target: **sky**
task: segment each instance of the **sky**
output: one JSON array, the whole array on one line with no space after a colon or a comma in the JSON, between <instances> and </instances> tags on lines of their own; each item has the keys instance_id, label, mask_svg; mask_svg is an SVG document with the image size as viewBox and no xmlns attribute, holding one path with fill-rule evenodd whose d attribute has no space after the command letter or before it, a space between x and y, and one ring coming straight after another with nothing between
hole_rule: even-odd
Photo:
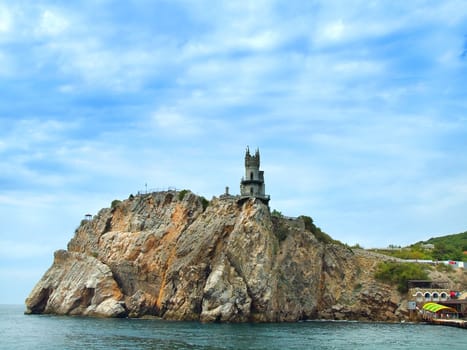
<instances>
[{"instance_id":1,"label":"sky","mask_svg":"<svg viewBox=\"0 0 467 350\"><path fill-rule=\"evenodd\" d=\"M428 1L124 1L0 0L0 245L0 303L22 303L53 260L53 251L65 248L85 214L94 214L116 199L123 199L144 189L186 188L209 199L223 193L226 185L232 194L239 193L246 146L260 149L267 193L271 196L270 206L288 216L309 215L324 232L345 243L369 247L403 246L432 237L467 231L467 4L464 0Z\"/></svg>"}]
</instances>

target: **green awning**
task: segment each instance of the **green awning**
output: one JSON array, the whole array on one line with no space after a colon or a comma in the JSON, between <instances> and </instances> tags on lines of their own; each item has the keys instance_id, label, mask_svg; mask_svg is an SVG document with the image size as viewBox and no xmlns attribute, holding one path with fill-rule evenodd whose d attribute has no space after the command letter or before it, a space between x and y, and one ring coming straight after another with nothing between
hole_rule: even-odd
<instances>
[{"instance_id":1,"label":"green awning","mask_svg":"<svg viewBox=\"0 0 467 350\"><path fill-rule=\"evenodd\" d=\"M424 303L423 309L428 311L436 313L440 311L445 310L451 312L457 313L457 310L453 308L442 305L435 303L430 302L425 304Z\"/></svg>"}]
</instances>

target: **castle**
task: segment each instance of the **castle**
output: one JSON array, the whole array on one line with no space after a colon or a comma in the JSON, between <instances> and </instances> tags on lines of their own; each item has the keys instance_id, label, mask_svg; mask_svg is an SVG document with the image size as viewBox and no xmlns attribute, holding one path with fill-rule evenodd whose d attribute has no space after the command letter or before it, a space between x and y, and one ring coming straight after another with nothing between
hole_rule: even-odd
<instances>
[{"instance_id":1,"label":"castle","mask_svg":"<svg viewBox=\"0 0 467 350\"><path fill-rule=\"evenodd\" d=\"M245 157L245 175L241 181L240 188L241 198L248 198L253 197L260 200L267 205L270 199L270 196L265 194L264 171L260 171L260 154L258 148L253 156L250 153L249 147L247 147Z\"/></svg>"}]
</instances>

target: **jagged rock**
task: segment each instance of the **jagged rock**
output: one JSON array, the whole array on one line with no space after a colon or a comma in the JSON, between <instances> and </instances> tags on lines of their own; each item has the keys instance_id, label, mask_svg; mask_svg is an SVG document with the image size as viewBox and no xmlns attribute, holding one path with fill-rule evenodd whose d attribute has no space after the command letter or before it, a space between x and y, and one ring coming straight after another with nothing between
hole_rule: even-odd
<instances>
[{"instance_id":1,"label":"jagged rock","mask_svg":"<svg viewBox=\"0 0 467 350\"><path fill-rule=\"evenodd\" d=\"M126 315L126 310L123 302L119 302L112 298L108 298L97 306L93 311L89 310L88 313L90 315L100 316L113 317L121 317Z\"/></svg>"},{"instance_id":2,"label":"jagged rock","mask_svg":"<svg viewBox=\"0 0 467 350\"><path fill-rule=\"evenodd\" d=\"M41 280L35 287L26 301L27 308L26 313L48 313L78 315L88 315L110 317L126 316L126 311L121 302L123 295L113 277L110 268L93 257L80 253L58 250L55 254L53 266L49 269Z\"/></svg>"},{"instance_id":3,"label":"jagged rock","mask_svg":"<svg viewBox=\"0 0 467 350\"><path fill-rule=\"evenodd\" d=\"M201 198L190 192L184 193L169 191L131 197L127 200L114 202L111 208L102 209L91 221L83 221L68 245L68 251L56 251L54 263L32 291L26 302L27 313L47 313L117 317L126 316L133 317L154 316L166 319L239 322L250 321L271 322L318 318L383 320L396 320L403 312L394 313L400 308L400 296L394 288L375 282L373 275L379 259L364 252L353 251L341 245L320 241L307 229L303 219L272 217L267 206L262 201L228 196L222 199L213 199L205 209Z\"/></svg>"},{"instance_id":4,"label":"jagged rock","mask_svg":"<svg viewBox=\"0 0 467 350\"><path fill-rule=\"evenodd\" d=\"M248 321L248 316L250 312L251 304L251 299L248 294L247 285L243 279L227 261L224 258L213 270L209 276L203 291L203 296L202 311L200 317L202 321Z\"/></svg>"}]
</instances>

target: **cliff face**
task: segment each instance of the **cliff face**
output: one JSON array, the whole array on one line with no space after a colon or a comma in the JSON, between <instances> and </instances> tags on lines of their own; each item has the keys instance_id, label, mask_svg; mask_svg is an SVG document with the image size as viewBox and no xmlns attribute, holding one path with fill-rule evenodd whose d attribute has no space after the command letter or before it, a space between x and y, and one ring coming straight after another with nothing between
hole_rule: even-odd
<instances>
[{"instance_id":1,"label":"cliff face","mask_svg":"<svg viewBox=\"0 0 467 350\"><path fill-rule=\"evenodd\" d=\"M68 245L68 250L56 252L53 264L26 299L27 312L90 315L117 317L125 316L138 317L150 315L175 320L230 321L234 322L253 321L269 322L321 318L377 320L395 320L402 317L399 294L393 289L374 280L373 276L378 260L365 254L352 251L342 246L320 242L305 226L303 220L272 217L266 205L252 198L239 202L235 198L213 199L205 211L200 197L188 192L183 196L178 192L160 192L132 197L102 210L90 221L83 221Z\"/></svg>"}]
</instances>

